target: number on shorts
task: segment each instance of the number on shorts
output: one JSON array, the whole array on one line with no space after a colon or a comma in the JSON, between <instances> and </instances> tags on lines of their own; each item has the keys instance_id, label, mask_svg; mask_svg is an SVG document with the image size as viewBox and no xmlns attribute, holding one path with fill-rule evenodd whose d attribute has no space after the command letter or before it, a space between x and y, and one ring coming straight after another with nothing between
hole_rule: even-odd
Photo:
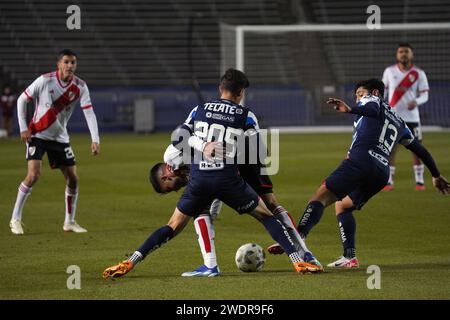
<instances>
[{"instance_id":1,"label":"number on shorts","mask_svg":"<svg viewBox=\"0 0 450 320\"><path fill-rule=\"evenodd\" d=\"M63 150L65 151L66 159L70 159L74 158L74 154L72 149L71 147L67 147Z\"/></svg>"}]
</instances>

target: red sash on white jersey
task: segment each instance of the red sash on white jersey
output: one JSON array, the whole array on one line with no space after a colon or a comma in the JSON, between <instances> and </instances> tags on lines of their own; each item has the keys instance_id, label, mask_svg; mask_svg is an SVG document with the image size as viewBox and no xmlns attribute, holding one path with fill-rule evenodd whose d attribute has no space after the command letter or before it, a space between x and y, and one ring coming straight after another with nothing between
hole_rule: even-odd
<instances>
[{"instance_id":1,"label":"red sash on white jersey","mask_svg":"<svg viewBox=\"0 0 450 320\"><path fill-rule=\"evenodd\" d=\"M411 70L402 80L398 85L395 90L392 96L392 98L390 102L390 106L394 108L397 103L409 89L418 79L418 72L415 70Z\"/></svg>"},{"instance_id":2,"label":"red sash on white jersey","mask_svg":"<svg viewBox=\"0 0 450 320\"><path fill-rule=\"evenodd\" d=\"M44 130L51 126L56 120L59 113L66 107L79 98L80 94L80 89L73 83L61 96L54 101L52 107L50 107L48 111L35 123L32 121L29 125L29 130L31 134L35 134Z\"/></svg>"}]
</instances>

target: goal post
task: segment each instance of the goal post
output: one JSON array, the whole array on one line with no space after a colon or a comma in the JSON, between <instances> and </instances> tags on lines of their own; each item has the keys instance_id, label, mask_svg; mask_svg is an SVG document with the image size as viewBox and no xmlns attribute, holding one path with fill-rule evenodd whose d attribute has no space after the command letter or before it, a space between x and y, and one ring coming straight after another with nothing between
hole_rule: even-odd
<instances>
[{"instance_id":1,"label":"goal post","mask_svg":"<svg viewBox=\"0 0 450 320\"><path fill-rule=\"evenodd\" d=\"M338 95L347 99L353 99L351 92L352 85L359 80L375 77L380 79L385 68L395 63L395 53L399 42L407 42L412 45L415 57L414 62L426 72L431 88L429 102L420 109L424 124L450 127L450 108L447 101L450 101L450 23L385 23L378 29L370 29L364 24L330 24L324 25L310 24L288 25L221 25L221 72L230 67L245 71L249 77L252 87L253 97L247 96L246 104L263 110L265 124L271 126L337 125L348 124L347 120L333 113L324 103L327 96ZM253 104L256 93L271 95L272 106L265 105L263 99L257 99L258 105ZM281 98L283 105L274 105L274 94ZM282 119L282 112L288 115L286 119ZM272 124L272 114L276 118ZM297 113L298 118L290 116ZM269 111L276 108L277 112Z\"/></svg>"}]
</instances>

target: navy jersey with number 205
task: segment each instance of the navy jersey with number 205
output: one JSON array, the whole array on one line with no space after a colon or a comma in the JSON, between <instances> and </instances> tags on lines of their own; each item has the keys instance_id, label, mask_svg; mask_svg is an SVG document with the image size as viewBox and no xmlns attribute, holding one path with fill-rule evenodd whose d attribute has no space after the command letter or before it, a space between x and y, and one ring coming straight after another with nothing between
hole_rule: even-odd
<instances>
[{"instance_id":1,"label":"navy jersey with number 205","mask_svg":"<svg viewBox=\"0 0 450 320\"><path fill-rule=\"evenodd\" d=\"M351 146L348 155L350 159L356 162L363 161L370 161L375 158L377 163L381 164L385 167L388 167L388 160L393 149L396 144L400 143L406 146L414 140L414 137L404 121L394 113L386 102L375 96L364 96L356 106L352 108L352 113L357 115L354 124L355 127Z\"/></svg>"},{"instance_id":2,"label":"navy jersey with number 205","mask_svg":"<svg viewBox=\"0 0 450 320\"><path fill-rule=\"evenodd\" d=\"M259 129L256 117L249 109L228 100L221 99L200 105L193 109L183 125L188 127L193 134L207 142L221 142L227 147L226 158L212 162L194 158L192 165L188 184L176 207L182 212L190 216L195 216L201 213L215 199L219 199L239 213L246 213L251 212L257 207L259 198L255 191L239 176L236 158L238 153L238 145L245 140L245 136L253 133Z\"/></svg>"},{"instance_id":3,"label":"navy jersey with number 205","mask_svg":"<svg viewBox=\"0 0 450 320\"><path fill-rule=\"evenodd\" d=\"M244 136L250 131L259 130L258 123L255 115L247 108L225 99L220 99L203 104L196 107L192 110L184 124L190 128L193 134L205 141L210 142L221 142L227 147L226 160L214 163L203 161L199 161L199 163L194 163L191 167L191 175L195 175L199 173L203 173L207 174L213 171L221 171L225 174L236 173L238 167L234 164L230 164L231 160L236 158L238 144L243 141Z\"/></svg>"}]
</instances>

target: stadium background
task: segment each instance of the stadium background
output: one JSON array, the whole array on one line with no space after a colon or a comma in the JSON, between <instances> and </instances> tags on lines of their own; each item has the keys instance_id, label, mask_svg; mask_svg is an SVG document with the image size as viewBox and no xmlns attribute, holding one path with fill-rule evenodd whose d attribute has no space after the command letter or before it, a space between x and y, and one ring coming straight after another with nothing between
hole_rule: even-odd
<instances>
[{"instance_id":1,"label":"stadium background","mask_svg":"<svg viewBox=\"0 0 450 320\"><path fill-rule=\"evenodd\" d=\"M134 104L136 99L151 99L154 107L154 127L147 130L168 131L182 121L189 110L198 103L198 95L193 89L193 82L197 82L205 99L217 96L217 81L224 66L222 25L347 24L365 24L368 17L366 8L375 2L352 0L341 1L285 0L145 1L129 0L67 1L1 0L0 5L1 37L0 46L0 77L3 83L12 82L19 92L39 75L55 69L55 55L62 48L70 48L79 54L78 73L89 85L101 131L132 131L134 127ZM262 127L277 126L346 125L349 120L332 113L323 102L329 94L349 95L350 88L355 81L370 77L380 77L385 67L394 63L396 45L400 41L410 41L415 50L416 63L426 71L431 87L430 101L421 110L423 125L450 126L449 90L450 78L450 30L437 32L424 30L418 31L384 32L375 30L364 33L335 33L329 32L282 35L276 34L246 35L246 71L252 83L246 104L256 108ZM445 0L419 1L381 0L374 3L381 7L381 23L450 22L450 6ZM68 30L66 26L67 7L72 4L80 5L81 13L81 30ZM68 127L73 131L86 131L82 114L78 109ZM224 62L232 67L233 60Z\"/></svg>"}]
</instances>

